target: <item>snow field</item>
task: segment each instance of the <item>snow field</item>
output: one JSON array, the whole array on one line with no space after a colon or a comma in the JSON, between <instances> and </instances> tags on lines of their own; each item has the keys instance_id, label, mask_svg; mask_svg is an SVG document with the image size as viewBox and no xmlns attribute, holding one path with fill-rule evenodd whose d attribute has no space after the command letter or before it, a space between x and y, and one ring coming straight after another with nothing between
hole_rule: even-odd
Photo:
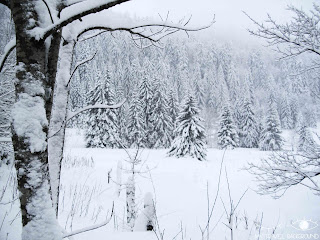
<instances>
[{"instance_id":1,"label":"snow field","mask_svg":"<svg viewBox=\"0 0 320 240\"><path fill-rule=\"evenodd\" d=\"M172 239L177 235L176 239L201 239L201 233L198 227L205 228L208 213L207 194L207 185L211 207L216 195L221 161L223 157L224 150L208 149L207 161L201 162L189 157L181 158L167 157L167 150L150 150L144 149L138 154L143 163L138 167L141 173L136 175L136 203L139 215L143 207L143 200L146 193L151 192L155 198L157 217L161 231L165 230L164 239ZM84 148L84 142L79 131L68 129L65 155L78 159L83 158L86 163L92 158L94 163L72 168L64 167L62 171L62 189L60 197L60 208L59 219L61 226L66 227L66 231L74 230L104 221L114 202L114 216L108 225L97 230L74 236L75 240L94 239L147 239L157 239L154 233L142 232L130 233L125 225L126 220L125 199L125 186L121 187L120 198L116 194L118 187L116 183L118 162L122 160L122 183L126 182L129 174L125 171L130 165L124 160L129 158L123 149L90 149ZM319 198L303 186L296 186L288 190L282 198L275 200L269 196L261 196L254 192L256 185L253 176L243 169L247 162L258 162L260 158L267 157L268 152L262 152L256 149L239 149L232 150L226 150L221 175L220 190L210 223L211 239L230 239L230 230L224 225L227 221L223 204L227 211L230 207L228 190L225 169L227 172L232 201L236 204L244 192L248 190L239 204L234 215L234 239L256 239L260 228L261 239L266 238L271 228L277 227L277 233L294 233L298 231L291 225L298 220L308 219L316 222L320 220L320 211ZM320 233L320 227L313 229L311 233ZM108 183L108 172L112 169L110 175L112 180ZM129 153L134 154L135 150L130 148ZM248 227L245 223L245 215L248 220Z\"/></svg>"}]
</instances>

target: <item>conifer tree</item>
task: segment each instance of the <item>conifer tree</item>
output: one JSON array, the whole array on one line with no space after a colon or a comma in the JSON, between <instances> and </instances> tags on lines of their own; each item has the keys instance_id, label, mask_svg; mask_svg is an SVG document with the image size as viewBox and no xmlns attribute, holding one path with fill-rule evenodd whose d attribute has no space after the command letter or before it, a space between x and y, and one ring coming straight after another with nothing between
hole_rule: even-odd
<instances>
[{"instance_id":1,"label":"conifer tree","mask_svg":"<svg viewBox=\"0 0 320 240\"><path fill-rule=\"evenodd\" d=\"M231 113L230 108L227 104L223 109L220 119L220 124L218 132L218 145L219 145L221 149L232 149L238 146L238 137Z\"/></svg>"},{"instance_id":2,"label":"conifer tree","mask_svg":"<svg viewBox=\"0 0 320 240\"><path fill-rule=\"evenodd\" d=\"M242 147L251 148L258 147L258 141L259 137L258 128L252 104L250 100L246 99L243 105L243 116L241 128L241 132L240 145Z\"/></svg>"},{"instance_id":3,"label":"conifer tree","mask_svg":"<svg viewBox=\"0 0 320 240\"><path fill-rule=\"evenodd\" d=\"M129 108L128 125L128 131L129 145L135 147L142 147L143 145L143 140L145 137L143 111L142 105L140 99L138 95L137 90L134 90Z\"/></svg>"},{"instance_id":4,"label":"conifer tree","mask_svg":"<svg viewBox=\"0 0 320 240\"><path fill-rule=\"evenodd\" d=\"M266 120L265 128L264 129L260 140L259 147L261 150L268 151L273 151L282 150L283 140L281 136L280 122L278 114L275 103L271 101L271 104L269 104L268 114Z\"/></svg>"},{"instance_id":5,"label":"conifer tree","mask_svg":"<svg viewBox=\"0 0 320 240\"><path fill-rule=\"evenodd\" d=\"M193 96L189 95L184 101L180 111L176 122L177 126L175 130L175 137L168 152L169 156L183 157L187 154L201 161L205 160L206 156L205 143L205 132L204 128L202 124L203 120L199 116L199 110L196 105L196 101Z\"/></svg>"},{"instance_id":6,"label":"conifer tree","mask_svg":"<svg viewBox=\"0 0 320 240\"><path fill-rule=\"evenodd\" d=\"M116 110L112 109L91 109L87 112L89 112L88 127L87 125L85 136L87 144L87 147L107 147L114 148L119 146L119 135L117 123L117 117ZM110 80L111 78L109 72L107 72L104 78L99 70L98 72L98 79L100 80L97 86L88 93L88 102L90 105L99 104L106 104L110 105L114 104L114 95L113 90L110 85Z\"/></svg>"},{"instance_id":7,"label":"conifer tree","mask_svg":"<svg viewBox=\"0 0 320 240\"><path fill-rule=\"evenodd\" d=\"M150 137L151 137L152 129L153 131L152 126L151 119L150 119L153 109L152 102L153 94L153 90L152 85L150 79L147 78L149 77L145 75L142 79L142 80L139 87L139 100L142 108L140 113L143 120L142 123L143 123L142 127L145 134L145 136L143 139L143 145L148 148L152 147L152 143Z\"/></svg>"},{"instance_id":8,"label":"conifer tree","mask_svg":"<svg viewBox=\"0 0 320 240\"><path fill-rule=\"evenodd\" d=\"M163 89L159 85L155 90L152 106L153 106L153 110L150 117L150 120L152 124L153 128L151 139L154 148L160 148L162 147L167 148L170 146L172 137L172 128L173 126L171 117L169 113L167 97L166 99Z\"/></svg>"},{"instance_id":9,"label":"conifer tree","mask_svg":"<svg viewBox=\"0 0 320 240\"><path fill-rule=\"evenodd\" d=\"M284 97L286 98L282 101L281 108L281 125L283 129L292 129L293 127L293 122L291 109L290 104L287 97Z\"/></svg>"}]
</instances>

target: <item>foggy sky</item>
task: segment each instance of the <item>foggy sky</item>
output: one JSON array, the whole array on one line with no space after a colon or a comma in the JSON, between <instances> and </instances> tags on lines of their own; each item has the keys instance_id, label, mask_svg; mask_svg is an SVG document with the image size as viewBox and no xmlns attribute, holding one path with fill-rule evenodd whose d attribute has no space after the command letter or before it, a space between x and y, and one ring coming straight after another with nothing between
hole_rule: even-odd
<instances>
[{"instance_id":1,"label":"foggy sky","mask_svg":"<svg viewBox=\"0 0 320 240\"><path fill-rule=\"evenodd\" d=\"M245 39L252 40L253 37L249 35L246 29L253 26L249 19L244 15L242 11L246 12L255 19L261 21L265 19L268 13L277 20L282 22L290 20L290 13L286 9L287 5L291 4L305 10L311 9L313 1L320 4L320 0L235 0L152 0L132 0L131 2L125 3L115 9L132 17L136 16L143 17L151 17L158 18L158 13L165 17L168 11L171 12L169 16L171 20L175 21L191 14L192 14L192 20L191 24L198 25L209 23L215 14L216 23L210 30L206 30L207 35L213 34L229 39Z\"/></svg>"}]
</instances>

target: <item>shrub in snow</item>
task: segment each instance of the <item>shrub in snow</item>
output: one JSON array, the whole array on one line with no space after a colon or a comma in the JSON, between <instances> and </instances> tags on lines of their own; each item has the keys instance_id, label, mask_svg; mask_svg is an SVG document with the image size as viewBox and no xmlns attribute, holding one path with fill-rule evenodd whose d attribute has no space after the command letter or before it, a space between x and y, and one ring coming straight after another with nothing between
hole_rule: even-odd
<instances>
[{"instance_id":1,"label":"shrub in snow","mask_svg":"<svg viewBox=\"0 0 320 240\"><path fill-rule=\"evenodd\" d=\"M268 114L266 120L266 124L261 137L259 145L260 150L269 151L281 150L283 144L283 140L281 136L280 122L278 114L276 107L274 103L269 104Z\"/></svg>"},{"instance_id":2,"label":"shrub in snow","mask_svg":"<svg viewBox=\"0 0 320 240\"><path fill-rule=\"evenodd\" d=\"M152 195L149 191L145 196L144 199L144 207L142 211L138 217L134 228L135 231L152 231L154 228L155 211L155 207Z\"/></svg>"},{"instance_id":3,"label":"shrub in snow","mask_svg":"<svg viewBox=\"0 0 320 240\"><path fill-rule=\"evenodd\" d=\"M176 122L177 126L175 130L175 137L171 145L168 155L171 156L182 157L188 154L191 156L196 158L201 161L205 159L206 155L205 144L205 132L204 128L202 124L203 121L201 117L199 117L199 110L196 106L196 101L192 96L188 96L185 100L182 106L181 110L179 114Z\"/></svg>"},{"instance_id":4,"label":"shrub in snow","mask_svg":"<svg viewBox=\"0 0 320 240\"><path fill-rule=\"evenodd\" d=\"M238 136L233 121L229 106L225 106L223 109L221 116L220 124L218 132L218 145L219 145L221 149L232 149L238 146Z\"/></svg>"}]
</instances>

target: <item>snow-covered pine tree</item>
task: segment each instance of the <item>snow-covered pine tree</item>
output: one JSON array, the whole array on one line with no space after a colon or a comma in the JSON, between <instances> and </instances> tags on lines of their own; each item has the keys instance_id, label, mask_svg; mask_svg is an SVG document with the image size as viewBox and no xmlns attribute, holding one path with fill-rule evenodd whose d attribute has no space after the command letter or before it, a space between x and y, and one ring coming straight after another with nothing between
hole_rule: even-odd
<instances>
[{"instance_id":1,"label":"snow-covered pine tree","mask_svg":"<svg viewBox=\"0 0 320 240\"><path fill-rule=\"evenodd\" d=\"M233 115L234 125L236 126L236 130L238 135L239 142L239 146L242 146L241 142L242 138L242 132L244 121L244 102L243 98L241 98L237 100L233 107Z\"/></svg>"},{"instance_id":2,"label":"snow-covered pine tree","mask_svg":"<svg viewBox=\"0 0 320 240\"><path fill-rule=\"evenodd\" d=\"M280 106L280 110L281 114L280 115L281 125L283 129L292 129L293 127L293 122L291 109L289 101L287 96L286 95L284 99L281 103Z\"/></svg>"},{"instance_id":3,"label":"snow-covered pine tree","mask_svg":"<svg viewBox=\"0 0 320 240\"><path fill-rule=\"evenodd\" d=\"M202 80L201 75L200 65L198 64L196 64L196 65L193 76L193 87L196 99L198 103L198 106L202 107L204 106L205 98L203 82L203 78Z\"/></svg>"},{"instance_id":4,"label":"snow-covered pine tree","mask_svg":"<svg viewBox=\"0 0 320 240\"><path fill-rule=\"evenodd\" d=\"M199 116L199 110L196 105L196 101L193 96L189 95L184 101L180 111L176 122L177 126L175 130L175 137L171 145L168 155L171 156L182 157L188 154L189 155L201 161L205 160L206 156L205 141L205 132L204 128L202 124L203 120Z\"/></svg>"},{"instance_id":5,"label":"snow-covered pine tree","mask_svg":"<svg viewBox=\"0 0 320 240\"><path fill-rule=\"evenodd\" d=\"M152 148L163 148L161 147L167 148L170 146L172 138L172 131L173 126L171 117L169 113L168 102L167 97L166 99L164 88L158 85L157 89L155 87L155 92L153 96L153 100L152 104L153 108L150 118L153 128L151 137L151 141L153 144Z\"/></svg>"},{"instance_id":6,"label":"snow-covered pine tree","mask_svg":"<svg viewBox=\"0 0 320 240\"><path fill-rule=\"evenodd\" d=\"M314 151L317 147L316 148L316 144L312 136L311 131L308 127L305 118L300 114L299 113L298 121L297 132L299 136L298 144L297 149L299 151L305 152L306 153L310 153Z\"/></svg>"},{"instance_id":7,"label":"snow-covered pine tree","mask_svg":"<svg viewBox=\"0 0 320 240\"><path fill-rule=\"evenodd\" d=\"M231 113L230 109L231 108L227 105L223 107L222 114L221 114L219 127L218 134L218 144L221 149L232 149L238 146L238 137Z\"/></svg>"},{"instance_id":8,"label":"snow-covered pine tree","mask_svg":"<svg viewBox=\"0 0 320 240\"><path fill-rule=\"evenodd\" d=\"M258 147L258 143L259 137L257 122L255 116L255 115L251 101L249 99L245 99L243 106L243 112L242 117L243 115L241 130L240 146L243 147L249 148L253 148Z\"/></svg>"},{"instance_id":9,"label":"snow-covered pine tree","mask_svg":"<svg viewBox=\"0 0 320 240\"><path fill-rule=\"evenodd\" d=\"M178 104L176 92L172 89L169 91L168 98L168 100L169 114L172 120L173 130L176 128L176 120L178 115L178 111L177 102Z\"/></svg>"},{"instance_id":10,"label":"snow-covered pine tree","mask_svg":"<svg viewBox=\"0 0 320 240\"><path fill-rule=\"evenodd\" d=\"M143 145L148 148L152 147L152 143L150 137L151 137L152 129L153 131L152 126L151 119L150 119L153 109L152 102L153 94L153 90L151 82L147 75L143 76L143 77L139 87L139 99L141 106L142 110L140 114L143 120L142 123L143 123L142 127L145 134L145 136L142 141Z\"/></svg>"},{"instance_id":11,"label":"snow-covered pine tree","mask_svg":"<svg viewBox=\"0 0 320 240\"><path fill-rule=\"evenodd\" d=\"M142 147L144 142L143 140L145 137L144 125L143 110L141 102L138 95L137 89L134 89L132 95L131 101L129 107L128 126L127 124L128 132L128 138L129 146L134 147Z\"/></svg>"},{"instance_id":12,"label":"snow-covered pine tree","mask_svg":"<svg viewBox=\"0 0 320 240\"><path fill-rule=\"evenodd\" d=\"M85 136L87 144L87 147L107 147L112 148L119 147L119 135L117 123L117 110L113 109L88 109L89 115L88 126L86 129ZM88 93L88 102L90 105L99 104L106 104L110 105L114 104L114 94L112 89L110 86L110 80L111 78L108 70L104 78L99 70L98 72L98 79L100 80L98 85Z\"/></svg>"},{"instance_id":13,"label":"snow-covered pine tree","mask_svg":"<svg viewBox=\"0 0 320 240\"><path fill-rule=\"evenodd\" d=\"M282 150L283 140L280 134L281 134L281 127L278 113L276 107L275 103L271 100L270 102L265 125L260 141L259 146L260 150L269 151L273 151Z\"/></svg>"}]
</instances>

